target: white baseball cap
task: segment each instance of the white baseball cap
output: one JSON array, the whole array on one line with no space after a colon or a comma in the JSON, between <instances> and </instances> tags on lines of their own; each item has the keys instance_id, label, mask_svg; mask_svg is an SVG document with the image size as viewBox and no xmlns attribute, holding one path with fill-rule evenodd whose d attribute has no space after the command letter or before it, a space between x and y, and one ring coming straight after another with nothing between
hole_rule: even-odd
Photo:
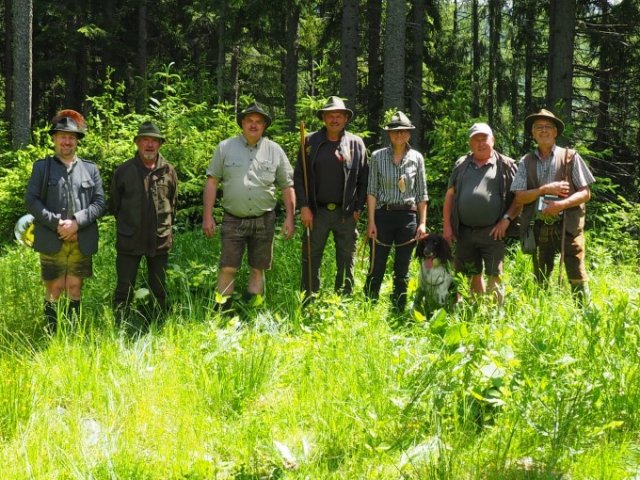
<instances>
[{"instance_id":1,"label":"white baseball cap","mask_svg":"<svg viewBox=\"0 0 640 480\"><path fill-rule=\"evenodd\" d=\"M469 130L469 138L470 138L477 134L485 134L493 137L493 133L491 127L486 123L474 123Z\"/></svg>"}]
</instances>

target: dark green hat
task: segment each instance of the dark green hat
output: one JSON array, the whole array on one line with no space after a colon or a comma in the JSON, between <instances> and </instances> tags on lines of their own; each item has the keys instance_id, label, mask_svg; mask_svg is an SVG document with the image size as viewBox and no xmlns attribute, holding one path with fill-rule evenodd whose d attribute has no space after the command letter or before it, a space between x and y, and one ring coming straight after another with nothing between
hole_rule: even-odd
<instances>
[{"instance_id":1,"label":"dark green hat","mask_svg":"<svg viewBox=\"0 0 640 480\"><path fill-rule=\"evenodd\" d=\"M561 135L564 129L564 123L551 112L545 109L542 109L537 113L527 116L524 123L525 131L526 133L530 134L532 129L533 123L537 120L543 119L552 121L555 125L558 132L558 136Z\"/></svg>"},{"instance_id":2,"label":"dark green hat","mask_svg":"<svg viewBox=\"0 0 640 480\"><path fill-rule=\"evenodd\" d=\"M59 111L52 119L51 122L52 125L49 131L51 135L56 132L59 131L74 133L81 139L85 136L87 130L86 126L86 122L83 116L78 111L67 109Z\"/></svg>"},{"instance_id":3,"label":"dark green hat","mask_svg":"<svg viewBox=\"0 0 640 480\"><path fill-rule=\"evenodd\" d=\"M134 136L134 141L137 141L137 139L144 136L149 137L157 138L164 142L165 138L161 133L159 129L153 122L149 121L145 121L145 122L141 124L137 133L135 137Z\"/></svg>"},{"instance_id":4,"label":"dark green hat","mask_svg":"<svg viewBox=\"0 0 640 480\"><path fill-rule=\"evenodd\" d=\"M272 122L271 117L255 102L254 102L245 109L245 110L237 114L237 122L240 127L242 127L242 121L246 115L253 113L261 114L264 118L266 123L266 128L269 127Z\"/></svg>"},{"instance_id":5,"label":"dark green hat","mask_svg":"<svg viewBox=\"0 0 640 480\"><path fill-rule=\"evenodd\" d=\"M336 96L331 96L328 100L324 107L320 109L316 112L316 116L321 120L323 120L323 113L331 111L344 111L348 116L349 121L353 116L353 111L347 108L343 100Z\"/></svg>"},{"instance_id":6,"label":"dark green hat","mask_svg":"<svg viewBox=\"0 0 640 480\"><path fill-rule=\"evenodd\" d=\"M384 130L390 131L391 130L411 130L416 128L410 121L408 117L402 112L398 111L392 116L390 120L384 128Z\"/></svg>"}]
</instances>

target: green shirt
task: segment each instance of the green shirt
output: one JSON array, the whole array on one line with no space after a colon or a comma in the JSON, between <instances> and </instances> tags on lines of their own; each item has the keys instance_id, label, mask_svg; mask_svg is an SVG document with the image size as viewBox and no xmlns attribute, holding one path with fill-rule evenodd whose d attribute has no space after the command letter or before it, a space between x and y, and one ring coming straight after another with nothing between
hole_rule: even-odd
<instances>
[{"instance_id":1,"label":"green shirt","mask_svg":"<svg viewBox=\"0 0 640 480\"><path fill-rule=\"evenodd\" d=\"M242 134L225 140L219 143L206 171L207 176L215 177L222 182L224 191L222 202L224 210L235 216L240 217L258 216L266 212L273 210L276 204L276 188L282 189L293 186L293 170L283 149L276 143L264 137L259 140L257 144L252 146L248 144Z\"/></svg>"}]
</instances>

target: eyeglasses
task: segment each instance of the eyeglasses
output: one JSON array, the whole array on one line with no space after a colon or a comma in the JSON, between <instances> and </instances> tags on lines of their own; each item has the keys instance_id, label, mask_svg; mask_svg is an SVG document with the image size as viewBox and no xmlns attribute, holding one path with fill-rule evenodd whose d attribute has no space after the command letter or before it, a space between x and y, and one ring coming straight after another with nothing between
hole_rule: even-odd
<instances>
[{"instance_id":1,"label":"eyeglasses","mask_svg":"<svg viewBox=\"0 0 640 480\"><path fill-rule=\"evenodd\" d=\"M541 125L535 125L533 128L534 130L539 132L547 130L555 130L556 128L556 126L555 125L547 124L543 124Z\"/></svg>"}]
</instances>

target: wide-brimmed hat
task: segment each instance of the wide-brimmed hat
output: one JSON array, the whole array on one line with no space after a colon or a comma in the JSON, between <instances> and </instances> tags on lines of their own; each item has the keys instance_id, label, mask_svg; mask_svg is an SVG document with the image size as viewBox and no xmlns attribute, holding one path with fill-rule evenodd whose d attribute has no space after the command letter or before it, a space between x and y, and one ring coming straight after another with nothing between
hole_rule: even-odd
<instances>
[{"instance_id":1,"label":"wide-brimmed hat","mask_svg":"<svg viewBox=\"0 0 640 480\"><path fill-rule=\"evenodd\" d=\"M272 122L272 118L255 102L254 102L245 109L245 110L237 114L237 122L240 127L242 127L242 121L246 115L253 113L261 114L264 118L266 123L266 129Z\"/></svg>"},{"instance_id":2,"label":"wide-brimmed hat","mask_svg":"<svg viewBox=\"0 0 640 480\"><path fill-rule=\"evenodd\" d=\"M149 121L145 121L145 122L141 124L137 133L135 137L134 136L134 141L141 137L151 137L156 138L164 142L166 138L162 134L157 126L153 122Z\"/></svg>"},{"instance_id":3,"label":"wide-brimmed hat","mask_svg":"<svg viewBox=\"0 0 640 480\"><path fill-rule=\"evenodd\" d=\"M331 111L344 111L348 116L349 121L353 116L353 111L347 108L343 100L336 96L331 96L323 107L316 112L316 116L321 120L323 120L323 113Z\"/></svg>"},{"instance_id":4,"label":"wide-brimmed hat","mask_svg":"<svg viewBox=\"0 0 640 480\"><path fill-rule=\"evenodd\" d=\"M544 119L552 121L555 125L557 129L559 135L561 135L564 129L564 123L551 112L545 109L541 109L539 112L530 115L525 119L524 124L525 132L530 134L535 121Z\"/></svg>"},{"instance_id":5,"label":"wide-brimmed hat","mask_svg":"<svg viewBox=\"0 0 640 480\"><path fill-rule=\"evenodd\" d=\"M489 136L493 137L493 133L491 127L486 123L479 122L481 123L475 123L470 127L469 132L469 138L471 138L477 134L485 134Z\"/></svg>"},{"instance_id":6,"label":"wide-brimmed hat","mask_svg":"<svg viewBox=\"0 0 640 480\"><path fill-rule=\"evenodd\" d=\"M77 111L69 109L65 109L58 112L51 120L51 127L49 131L51 135L56 132L59 131L74 133L78 136L79 139L83 138L87 132L86 122L83 116Z\"/></svg>"},{"instance_id":7,"label":"wide-brimmed hat","mask_svg":"<svg viewBox=\"0 0 640 480\"><path fill-rule=\"evenodd\" d=\"M415 127L404 113L400 111L394 113L390 120L387 124L383 129L388 131L395 130L410 130L415 129Z\"/></svg>"}]
</instances>

